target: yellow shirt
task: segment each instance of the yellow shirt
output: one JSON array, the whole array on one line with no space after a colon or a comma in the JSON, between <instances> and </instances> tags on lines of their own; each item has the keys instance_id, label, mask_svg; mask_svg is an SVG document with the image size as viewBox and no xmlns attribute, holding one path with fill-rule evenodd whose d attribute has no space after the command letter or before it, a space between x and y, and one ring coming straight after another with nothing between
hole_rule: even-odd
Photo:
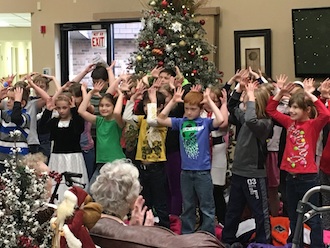
<instances>
[{"instance_id":1,"label":"yellow shirt","mask_svg":"<svg viewBox=\"0 0 330 248\"><path fill-rule=\"evenodd\" d=\"M145 118L141 115L142 116L137 116L138 118L139 135L138 139L137 150L135 159L137 160L151 162L157 162L166 161L165 148L165 142L167 131L167 127L157 127L149 126Z\"/></svg>"}]
</instances>

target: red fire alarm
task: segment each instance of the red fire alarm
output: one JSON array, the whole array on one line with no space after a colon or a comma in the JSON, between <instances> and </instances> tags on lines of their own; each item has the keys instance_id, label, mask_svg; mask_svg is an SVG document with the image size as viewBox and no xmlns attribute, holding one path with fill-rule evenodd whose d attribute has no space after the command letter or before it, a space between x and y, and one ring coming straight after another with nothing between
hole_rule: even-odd
<instances>
[{"instance_id":1,"label":"red fire alarm","mask_svg":"<svg viewBox=\"0 0 330 248\"><path fill-rule=\"evenodd\" d=\"M40 26L40 32L43 34L47 33L46 32L46 26Z\"/></svg>"}]
</instances>

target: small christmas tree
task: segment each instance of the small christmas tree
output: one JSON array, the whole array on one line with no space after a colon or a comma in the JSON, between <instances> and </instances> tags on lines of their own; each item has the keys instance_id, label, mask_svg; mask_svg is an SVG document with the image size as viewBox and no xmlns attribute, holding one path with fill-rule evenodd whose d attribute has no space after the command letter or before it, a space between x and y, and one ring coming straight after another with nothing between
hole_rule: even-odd
<instances>
[{"instance_id":1,"label":"small christmas tree","mask_svg":"<svg viewBox=\"0 0 330 248\"><path fill-rule=\"evenodd\" d=\"M196 1L192 0L152 0L148 2L151 9L143 11L142 28L137 38L138 46L138 50L131 54L130 63L130 68L134 68L136 73L143 75L151 71L154 67L159 66L174 70L177 65L185 78L191 83L206 86L210 84L217 84L221 76L213 63L209 61L206 55L214 51L214 46L208 43L204 37L206 33L203 27L205 20L201 20L198 22L193 19L194 14L198 7L205 3L205 0Z\"/></svg>"},{"instance_id":2,"label":"small christmas tree","mask_svg":"<svg viewBox=\"0 0 330 248\"><path fill-rule=\"evenodd\" d=\"M17 248L34 248L51 247L51 231L49 221L42 224L39 223L36 217L38 212L43 206L44 202L43 201L46 197L47 193L45 188L45 184L48 176L47 174L37 175L34 170L22 164L21 160L16 156L20 149L15 147L12 148L13 154L12 159L5 161L5 171L0 174L0 247L4 247L9 248L13 247ZM22 132L16 130L16 131L9 133L13 137L19 137Z\"/></svg>"}]
</instances>

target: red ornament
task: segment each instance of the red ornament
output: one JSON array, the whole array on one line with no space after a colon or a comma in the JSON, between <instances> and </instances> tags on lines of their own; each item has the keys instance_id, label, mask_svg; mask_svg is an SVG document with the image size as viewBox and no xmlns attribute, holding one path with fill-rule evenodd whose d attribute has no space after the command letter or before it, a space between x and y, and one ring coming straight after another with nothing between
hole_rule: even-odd
<instances>
[{"instance_id":1,"label":"red ornament","mask_svg":"<svg viewBox=\"0 0 330 248\"><path fill-rule=\"evenodd\" d=\"M163 66L164 64L164 62L163 61L159 61L158 64L158 66Z\"/></svg>"},{"instance_id":2,"label":"red ornament","mask_svg":"<svg viewBox=\"0 0 330 248\"><path fill-rule=\"evenodd\" d=\"M163 29L162 27L157 30L159 31L157 31L160 36L163 36L165 33L165 29Z\"/></svg>"},{"instance_id":3,"label":"red ornament","mask_svg":"<svg viewBox=\"0 0 330 248\"><path fill-rule=\"evenodd\" d=\"M153 40L149 40L147 43L152 46L154 43L154 41Z\"/></svg>"},{"instance_id":4,"label":"red ornament","mask_svg":"<svg viewBox=\"0 0 330 248\"><path fill-rule=\"evenodd\" d=\"M164 0L161 2L161 6L164 8L166 8L168 6L168 2L165 0Z\"/></svg>"},{"instance_id":5,"label":"red ornament","mask_svg":"<svg viewBox=\"0 0 330 248\"><path fill-rule=\"evenodd\" d=\"M146 47L147 45L148 44L144 41L143 41L139 43L139 46L142 47Z\"/></svg>"},{"instance_id":6,"label":"red ornament","mask_svg":"<svg viewBox=\"0 0 330 248\"><path fill-rule=\"evenodd\" d=\"M205 61L208 61L208 57L204 56L202 59Z\"/></svg>"},{"instance_id":7,"label":"red ornament","mask_svg":"<svg viewBox=\"0 0 330 248\"><path fill-rule=\"evenodd\" d=\"M201 25L204 25L205 24L205 20L203 19L199 21Z\"/></svg>"},{"instance_id":8,"label":"red ornament","mask_svg":"<svg viewBox=\"0 0 330 248\"><path fill-rule=\"evenodd\" d=\"M193 74L197 74L197 70L195 69L193 70L192 71Z\"/></svg>"},{"instance_id":9,"label":"red ornament","mask_svg":"<svg viewBox=\"0 0 330 248\"><path fill-rule=\"evenodd\" d=\"M193 58L195 56L195 52L191 51L190 54Z\"/></svg>"},{"instance_id":10,"label":"red ornament","mask_svg":"<svg viewBox=\"0 0 330 248\"><path fill-rule=\"evenodd\" d=\"M188 13L187 9L183 9L182 12L183 16L184 16Z\"/></svg>"}]
</instances>

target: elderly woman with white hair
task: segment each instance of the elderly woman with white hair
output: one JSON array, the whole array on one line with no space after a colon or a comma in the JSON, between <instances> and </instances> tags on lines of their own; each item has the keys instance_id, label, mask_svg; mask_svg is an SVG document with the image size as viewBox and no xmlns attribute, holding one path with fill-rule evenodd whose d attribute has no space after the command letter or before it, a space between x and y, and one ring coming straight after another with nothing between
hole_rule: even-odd
<instances>
[{"instance_id":1,"label":"elderly woman with white hair","mask_svg":"<svg viewBox=\"0 0 330 248\"><path fill-rule=\"evenodd\" d=\"M120 159L106 164L100 169L100 174L92 185L91 188L91 193L95 201L102 205L103 209L103 214L100 218L108 218L113 219L125 225L124 220L125 216L131 211L131 219L129 223L131 225L143 225L152 226L154 223L152 211L147 209L144 205L144 201L143 197L139 195L141 188L138 169L127 159Z\"/></svg>"}]
</instances>

